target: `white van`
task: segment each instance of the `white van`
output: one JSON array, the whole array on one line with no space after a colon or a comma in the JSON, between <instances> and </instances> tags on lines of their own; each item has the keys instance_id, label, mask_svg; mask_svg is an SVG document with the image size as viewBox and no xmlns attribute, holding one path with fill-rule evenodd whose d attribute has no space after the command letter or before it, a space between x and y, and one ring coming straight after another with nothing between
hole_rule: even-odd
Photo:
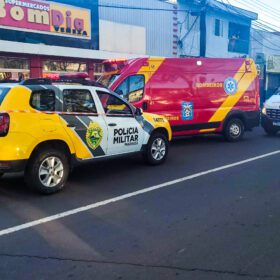
<instances>
[{"instance_id":1,"label":"white van","mask_svg":"<svg viewBox=\"0 0 280 280\"><path fill-rule=\"evenodd\" d=\"M275 92L264 104L264 106L262 110L262 120L261 122L263 127L267 134L272 135L276 135L280 130L280 86Z\"/></svg>"}]
</instances>

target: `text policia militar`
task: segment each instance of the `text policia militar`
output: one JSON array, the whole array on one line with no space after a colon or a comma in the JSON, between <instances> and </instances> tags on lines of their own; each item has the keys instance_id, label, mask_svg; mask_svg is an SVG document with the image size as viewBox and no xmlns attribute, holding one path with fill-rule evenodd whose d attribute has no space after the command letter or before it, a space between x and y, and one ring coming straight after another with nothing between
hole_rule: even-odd
<instances>
[{"instance_id":1,"label":"text policia militar","mask_svg":"<svg viewBox=\"0 0 280 280\"><path fill-rule=\"evenodd\" d=\"M132 127L128 128L114 129L114 135L113 144L125 144L126 146L133 145L138 145L139 136L139 132L137 127Z\"/></svg>"},{"instance_id":2,"label":"text policia militar","mask_svg":"<svg viewBox=\"0 0 280 280\"><path fill-rule=\"evenodd\" d=\"M11 26L30 29L35 23L38 31L45 31L53 33L58 33L67 35L88 37L88 32L85 27L85 21L81 14L80 18L76 16L80 11L71 6L66 6L64 7L58 4L52 4L52 2L46 3L27 0L26 1L12 0L0 0L0 17L1 25Z\"/></svg>"}]
</instances>

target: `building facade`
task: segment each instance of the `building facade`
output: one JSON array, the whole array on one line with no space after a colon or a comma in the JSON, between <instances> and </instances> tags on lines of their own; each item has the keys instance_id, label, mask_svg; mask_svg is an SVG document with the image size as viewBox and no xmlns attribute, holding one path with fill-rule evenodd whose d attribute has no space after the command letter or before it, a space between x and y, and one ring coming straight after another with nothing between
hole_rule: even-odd
<instances>
[{"instance_id":1,"label":"building facade","mask_svg":"<svg viewBox=\"0 0 280 280\"><path fill-rule=\"evenodd\" d=\"M124 58L133 58L143 56L162 56L166 57L193 56L200 56L201 20L201 13L205 8L206 18L206 57L234 57L248 55L251 21L258 17L250 12L231 8L214 0L208 0L204 7L199 0L180 0L176 1L154 0L56 0L52 1L32 0L1 0L0 5L0 80L19 79L31 77L52 77L71 72L88 72L90 79L102 74L102 61L107 59Z\"/></svg>"},{"instance_id":2,"label":"building facade","mask_svg":"<svg viewBox=\"0 0 280 280\"><path fill-rule=\"evenodd\" d=\"M250 47L250 39L251 21L257 19L257 14L214 0L203 1L195 0L178 0L178 52L180 56L200 56L200 51L201 47L200 43L201 29L201 21L200 21L202 12L205 11L206 33L206 50L205 52L207 57L220 57L227 58L248 56Z\"/></svg>"},{"instance_id":3,"label":"building facade","mask_svg":"<svg viewBox=\"0 0 280 280\"><path fill-rule=\"evenodd\" d=\"M172 56L174 47L173 24L177 21L176 14L176 6L168 2L156 0L146 0L142 1L130 0L90 0L56 0L52 1L30 0L3 0L0 9L0 79L18 79L30 77L46 77L68 72L87 72L91 78L102 71L99 63L106 59L123 58L131 58L148 55L165 56Z\"/></svg>"},{"instance_id":4,"label":"building facade","mask_svg":"<svg viewBox=\"0 0 280 280\"><path fill-rule=\"evenodd\" d=\"M175 55L173 47L176 40L177 18L177 5L167 1L149 0L99 0L100 30L100 50L113 51L143 55L171 57Z\"/></svg>"},{"instance_id":5,"label":"building facade","mask_svg":"<svg viewBox=\"0 0 280 280\"><path fill-rule=\"evenodd\" d=\"M95 56L78 55L78 50L82 49L95 50L99 49L99 24L97 0L91 1L91 6L88 5L88 1L83 0L79 1L75 0L69 1L62 0L58 2L26 0L22 1L6 0L1 2L0 23L0 79L18 79L30 77L40 77L61 72L79 71L93 73L93 59L87 59ZM74 6L65 4L71 2ZM67 51L70 47L72 51Z\"/></svg>"}]
</instances>

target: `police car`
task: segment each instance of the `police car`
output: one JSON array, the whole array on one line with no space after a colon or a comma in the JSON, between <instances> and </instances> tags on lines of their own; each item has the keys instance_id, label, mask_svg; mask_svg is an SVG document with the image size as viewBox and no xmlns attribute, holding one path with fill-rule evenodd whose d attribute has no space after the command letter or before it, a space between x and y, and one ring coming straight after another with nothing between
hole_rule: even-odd
<instances>
[{"instance_id":1,"label":"police car","mask_svg":"<svg viewBox=\"0 0 280 280\"><path fill-rule=\"evenodd\" d=\"M145 160L153 166L164 162L168 154L169 141L171 140L171 129L168 121L162 116L145 113L134 107L114 93L99 85L83 85L63 82L55 84L48 80L42 79L30 80L17 84L0 84L0 177L5 173L12 172L24 171L26 184L34 190L44 194L54 193L62 189L65 185L70 171L76 162L87 161L124 154L139 152L143 153Z\"/></svg>"},{"instance_id":2,"label":"police car","mask_svg":"<svg viewBox=\"0 0 280 280\"><path fill-rule=\"evenodd\" d=\"M276 135L280 130L280 88L278 88L275 92L265 103L262 112L262 120L261 122L263 127L267 134L272 135Z\"/></svg>"}]
</instances>

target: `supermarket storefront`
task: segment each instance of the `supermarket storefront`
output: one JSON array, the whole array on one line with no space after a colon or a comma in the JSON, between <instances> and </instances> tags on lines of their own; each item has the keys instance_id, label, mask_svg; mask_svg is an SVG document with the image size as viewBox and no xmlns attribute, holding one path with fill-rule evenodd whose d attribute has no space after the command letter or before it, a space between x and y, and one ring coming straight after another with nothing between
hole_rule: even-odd
<instances>
[{"instance_id":1,"label":"supermarket storefront","mask_svg":"<svg viewBox=\"0 0 280 280\"><path fill-rule=\"evenodd\" d=\"M102 63L103 59L82 59L70 57L60 58L59 57L31 55L24 55L9 53L5 53L1 52L0 59L0 81L7 80L19 80L37 77L50 78L54 78L69 73L84 73L88 75L93 79L97 79L101 75L103 70Z\"/></svg>"},{"instance_id":2,"label":"supermarket storefront","mask_svg":"<svg viewBox=\"0 0 280 280\"><path fill-rule=\"evenodd\" d=\"M30 76L30 65L29 60L28 58L18 57L14 56L14 57L1 56L3 57L0 57L0 80L19 80L27 78L31 77Z\"/></svg>"},{"instance_id":3,"label":"supermarket storefront","mask_svg":"<svg viewBox=\"0 0 280 280\"><path fill-rule=\"evenodd\" d=\"M87 73L92 78L98 76L101 70L100 65L103 59L108 59L105 53L99 53L99 38L98 9L97 0L86 1L80 0L65 1L61 0L57 2L24 0L1 0L0 5L0 80L19 80L31 77L47 77L64 73L74 72Z\"/></svg>"}]
</instances>

